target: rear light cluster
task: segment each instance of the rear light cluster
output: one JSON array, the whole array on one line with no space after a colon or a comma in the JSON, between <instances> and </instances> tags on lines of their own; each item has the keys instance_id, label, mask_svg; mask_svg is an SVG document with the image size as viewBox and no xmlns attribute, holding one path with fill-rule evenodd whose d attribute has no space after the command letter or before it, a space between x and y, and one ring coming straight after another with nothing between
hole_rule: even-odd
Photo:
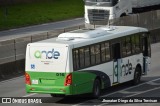
<instances>
[{"instance_id":1,"label":"rear light cluster","mask_svg":"<svg viewBox=\"0 0 160 106\"><path fill-rule=\"evenodd\" d=\"M31 85L30 76L28 73L25 73L25 83L29 85Z\"/></svg>"},{"instance_id":2,"label":"rear light cluster","mask_svg":"<svg viewBox=\"0 0 160 106\"><path fill-rule=\"evenodd\" d=\"M65 84L63 85L68 86L72 84L72 74L68 74L66 77L65 82Z\"/></svg>"}]
</instances>

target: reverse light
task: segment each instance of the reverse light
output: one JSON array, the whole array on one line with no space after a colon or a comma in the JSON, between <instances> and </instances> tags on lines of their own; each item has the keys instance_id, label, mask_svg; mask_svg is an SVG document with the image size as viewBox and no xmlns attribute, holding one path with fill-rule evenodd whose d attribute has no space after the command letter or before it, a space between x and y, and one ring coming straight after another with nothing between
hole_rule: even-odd
<instances>
[{"instance_id":1,"label":"reverse light","mask_svg":"<svg viewBox=\"0 0 160 106\"><path fill-rule=\"evenodd\" d=\"M72 74L68 74L66 77L65 82L65 84L63 85L68 86L72 84Z\"/></svg>"},{"instance_id":2,"label":"reverse light","mask_svg":"<svg viewBox=\"0 0 160 106\"><path fill-rule=\"evenodd\" d=\"M25 73L25 83L29 85L31 85L30 76L28 73Z\"/></svg>"}]
</instances>

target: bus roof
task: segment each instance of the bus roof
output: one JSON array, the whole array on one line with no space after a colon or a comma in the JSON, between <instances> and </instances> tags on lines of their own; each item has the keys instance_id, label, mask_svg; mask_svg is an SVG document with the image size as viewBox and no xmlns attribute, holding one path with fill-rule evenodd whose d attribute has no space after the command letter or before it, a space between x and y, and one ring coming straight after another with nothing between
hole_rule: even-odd
<instances>
[{"instance_id":1,"label":"bus roof","mask_svg":"<svg viewBox=\"0 0 160 106\"><path fill-rule=\"evenodd\" d=\"M96 43L109 40L112 39L122 37L128 35L134 34L135 33L144 32L148 32L148 30L144 28L137 27L123 26L112 26L108 27L101 27L93 29L81 29L68 32L60 34L58 37L53 38L37 42L38 43L48 43L64 45L68 46L70 45L74 45L74 47L80 47L84 45L84 46L87 45L94 43Z\"/></svg>"}]
</instances>

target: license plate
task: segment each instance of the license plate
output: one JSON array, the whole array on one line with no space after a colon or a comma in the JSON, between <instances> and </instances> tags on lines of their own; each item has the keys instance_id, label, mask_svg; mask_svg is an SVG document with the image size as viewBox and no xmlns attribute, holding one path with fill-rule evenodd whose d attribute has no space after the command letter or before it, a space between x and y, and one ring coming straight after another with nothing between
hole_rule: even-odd
<instances>
[{"instance_id":1,"label":"license plate","mask_svg":"<svg viewBox=\"0 0 160 106\"><path fill-rule=\"evenodd\" d=\"M32 80L32 84L38 84L38 80Z\"/></svg>"}]
</instances>

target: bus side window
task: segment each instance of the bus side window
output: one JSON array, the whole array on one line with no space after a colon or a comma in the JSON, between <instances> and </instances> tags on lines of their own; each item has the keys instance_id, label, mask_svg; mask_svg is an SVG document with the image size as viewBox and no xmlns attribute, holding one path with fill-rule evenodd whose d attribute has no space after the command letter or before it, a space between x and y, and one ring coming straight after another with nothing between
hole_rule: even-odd
<instances>
[{"instance_id":1,"label":"bus side window","mask_svg":"<svg viewBox=\"0 0 160 106\"><path fill-rule=\"evenodd\" d=\"M126 52L127 56L131 55L131 40L130 36L128 37L126 37Z\"/></svg>"},{"instance_id":2,"label":"bus side window","mask_svg":"<svg viewBox=\"0 0 160 106\"><path fill-rule=\"evenodd\" d=\"M126 52L126 41L125 37L123 38L122 39L122 56L125 57L126 57L127 53Z\"/></svg>"},{"instance_id":3,"label":"bus side window","mask_svg":"<svg viewBox=\"0 0 160 106\"><path fill-rule=\"evenodd\" d=\"M148 37L148 54L151 58L151 39L149 34Z\"/></svg>"},{"instance_id":4,"label":"bus side window","mask_svg":"<svg viewBox=\"0 0 160 106\"><path fill-rule=\"evenodd\" d=\"M84 53L85 55L85 67L90 66L90 54L89 47L85 47Z\"/></svg>"},{"instance_id":5,"label":"bus side window","mask_svg":"<svg viewBox=\"0 0 160 106\"><path fill-rule=\"evenodd\" d=\"M105 48L105 46L103 42L101 45L101 61L104 62L105 62L106 59L105 58L106 53Z\"/></svg>"},{"instance_id":6,"label":"bus side window","mask_svg":"<svg viewBox=\"0 0 160 106\"><path fill-rule=\"evenodd\" d=\"M106 61L109 61L110 59L110 47L109 49L110 45L109 47L109 42L106 42L105 45L105 49L106 53L105 57Z\"/></svg>"},{"instance_id":7,"label":"bus side window","mask_svg":"<svg viewBox=\"0 0 160 106\"><path fill-rule=\"evenodd\" d=\"M95 49L94 45L90 47L90 49L91 55L90 53L91 57L91 65L95 65Z\"/></svg>"},{"instance_id":8,"label":"bus side window","mask_svg":"<svg viewBox=\"0 0 160 106\"><path fill-rule=\"evenodd\" d=\"M84 50L85 49L81 48L79 50L79 54L80 58L79 56L80 60L80 68L83 68L84 66Z\"/></svg>"},{"instance_id":9,"label":"bus side window","mask_svg":"<svg viewBox=\"0 0 160 106\"><path fill-rule=\"evenodd\" d=\"M140 53L140 49L141 51L140 47L141 49L140 44L140 38L139 34L136 34L135 37L135 42L136 48L135 49L136 53Z\"/></svg>"},{"instance_id":10,"label":"bus side window","mask_svg":"<svg viewBox=\"0 0 160 106\"><path fill-rule=\"evenodd\" d=\"M144 33L142 39L141 37L142 43L142 48L143 54L144 56L148 56L151 57L151 51L150 42L150 38L149 33Z\"/></svg>"},{"instance_id":11,"label":"bus side window","mask_svg":"<svg viewBox=\"0 0 160 106\"><path fill-rule=\"evenodd\" d=\"M132 46L132 54L135 54L136 45L135 41L135 37L134 34L131 38Z\"/></svg>"},{"instance_id":12,"label":"bus side window","mask_svg":"<svg viewBox=\"0 0 160 106\"><path fill-rule=\"evenodd\" d=\"M73 50L73 65L74 71L78 69L79 69L79 54L77 49Z\"/></svg>"},{"instance_id":13,"label":"bus side window","mask_svg":"<svg viewBox=\"0 0 160 106\"><path fill-rule=\"evenodd\" d=\"M98 45L95 45L95 50L96 60L96 64L99 64L100 62L100 44L96 44Z\"/></svg>"},{"instance_id":14,"label":"bus side window","mask_svg":"<svg viewBox=\"0 0 160 106\"><path fill-rule=\"evenodd\" d=\"M142 44L143 47L142 49L144 53L145 50L145 45L149 46L147 48L147 54L146 55L150 57L151 57L151 46L150 33L148 32L143 34L147 35L146 36L146 43L143 39L143 46Z\"/></svg>"}]
</instances>

